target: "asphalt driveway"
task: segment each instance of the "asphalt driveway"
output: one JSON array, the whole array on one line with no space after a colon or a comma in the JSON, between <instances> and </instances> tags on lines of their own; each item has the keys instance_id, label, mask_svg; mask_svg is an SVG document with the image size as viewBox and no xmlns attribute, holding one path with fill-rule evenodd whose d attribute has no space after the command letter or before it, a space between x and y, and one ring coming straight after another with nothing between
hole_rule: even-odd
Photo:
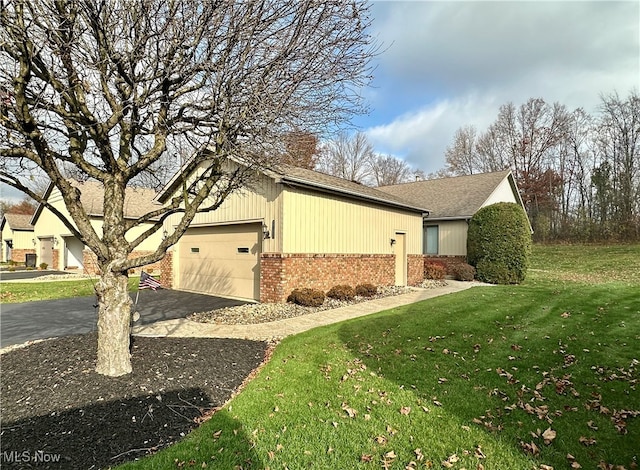
<instances>
[{"instance_id":1,"label":"asphalt driveway","mask_svg":"<svg viewBox=\"0 0 640 470\"><path fill-rule=\"evenodd\" d=\"M96 301L95 297L79 297L75 298L21 303L3 303L0 312L0 348L32 340L86 333L96 330L97 322L97 310L94 306ZM136 309L140 314L140 319L135 325L151 324L158 321L183 318L192 313L212 310L229 306L241 305L245 302L212 296L168 289L140 291ZM131 296L134 301L137 292L131 292Z\"/></svg>"}]
</instances>

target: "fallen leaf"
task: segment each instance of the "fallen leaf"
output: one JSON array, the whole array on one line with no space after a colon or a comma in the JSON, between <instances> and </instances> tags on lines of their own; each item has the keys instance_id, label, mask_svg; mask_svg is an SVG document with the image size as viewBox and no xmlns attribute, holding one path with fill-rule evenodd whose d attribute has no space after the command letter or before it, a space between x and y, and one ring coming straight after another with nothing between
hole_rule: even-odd
<instances>
[{"instance_id":1,"label":"fallen leaf","mask_svg":"<svg viewBox=\"0 0 640 470\"><path fill-rule=\"evenodd\" d=\"M479 459L483 459L487 456L483 453L480 445L479 445L475 448L474 455L475 457Z\"/></svg>"},{"instance_id":2,"label":"fallen leaf","mask_svg":"<svg viewBox=\"0 0 640 470\"><path fill-rule=\"evenodd\" d=\"M369 454L362 454L361 457L361 461L364 462L371 462L373 458L373 456Z\"/></svg>"},{"instance_id":3,"label":"fallen leaf","mask_svg":"<svg viewBox=\"0 0 640 470\"><path fill-rule=\"evenodd\" d=\"M520 444L523 450L527 453L535 456L539 454L539 449L534 442L526 443L520 440Z\"/></svg>"},{"instance_id":4,"label":"fallen leaf","mask_svg":"<svg viewBox=\"0 0 640 470\"><path fill-rule=\"evenodd\" d=\"M354 409L350 407L345 403L342 403L342 410L345 411L350 418L355 418L357 414L357 410Z\"/></svg>"},{"instance_id":5,"label":"fallen leaf","mask_svg":"<svg viewBox=\"0 0 640 470\"><path fill-rule=\"evenodd\" d=\"M405 406L400 409L400 413L404 415L409 415L411 411L411 407L410 407Z\"/></svg>"},{"instance_id":6,"label":"fallen leaf","mask_svg":"<svg viewBox=\"0 0 640 470\"><path fill-rule=\"evenodd\" d=\"M433 403L435 406L441 407L443 406L442 403L436 400L434 400Z\"/></svg>"},{"instance_id":7,"label":"fallen leaf","mask_svg":"<svg viewBox=\"0 0 640 470\"><path fill-rule=\"evenodd\" d=\"M547 445L551 444L551 443L556 437L556 431L555 431L550 428L549 428L542 433L542 438L544 439L544 443Z\"/></svg>"},{"instance_id":8,"label":"fallen leaf","mask_svg":"<svg viewBox=\"0 0 640 470\"><path fill-rule=\"evenodd\" d=\"M450 455L445 461L442 462L442 466L448 468L452 468L456 462L460 461L459 460L458 456L455 454Z\"/></svg>"},{"instance_id":9,"label":"fallen leaf","mask_svg":"<svg viewBox=\"0 0 640 470\"><path fill-rule=\"evenodd\" d=\"M374 439L378 444L382 445L386 444L387 440L388 439L384 436L380 435Z\"/></svg>"},{"instance_id":10,"label":"fallen leaf","mask_svg":"<svg viewBox=\"0 0 640 470\"><path fill-rule=\"evenodd\" d=\"M570 312L563 312L560 316L563 318L567 318L571 316Z\"/></svg>"},{"instance_id":11,"label":"fallen leaf","mask_svg":"<svg viewBox=\"0 0 640 470\"><path fill-rule=\"evenodd\" d=\"M592 437L588 438L584 436L582 436L579 438L579 442L586 446L591 446L596 444L597 443L596 439Z\"/></svg>"}]
</instances>

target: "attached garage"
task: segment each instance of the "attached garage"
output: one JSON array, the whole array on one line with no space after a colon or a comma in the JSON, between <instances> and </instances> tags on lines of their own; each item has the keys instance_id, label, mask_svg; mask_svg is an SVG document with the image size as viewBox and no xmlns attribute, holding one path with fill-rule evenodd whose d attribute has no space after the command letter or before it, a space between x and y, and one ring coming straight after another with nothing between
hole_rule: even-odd
<instances>
[{"instance_id":1,"label":"attached garage","mask_svg":"<svg viewBox=\"0 0 640 470\"><path fill-rule=\"evenodd\" d=\"M178 243L178 288L190 291L246 299L260 300L260 254L262 250L262 225L258 223L221 225L189 228Z\"/></svg>"}]
</instances>

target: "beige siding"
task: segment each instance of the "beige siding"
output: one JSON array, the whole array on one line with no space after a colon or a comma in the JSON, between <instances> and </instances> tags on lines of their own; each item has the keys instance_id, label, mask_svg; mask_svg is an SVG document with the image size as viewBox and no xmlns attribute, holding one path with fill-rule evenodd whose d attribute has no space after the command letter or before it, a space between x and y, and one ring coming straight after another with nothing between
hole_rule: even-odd
<instances>
[{"instance_id":1,"label":"beige siding","mask_svg":"<svg viewBox=\"0 0 640 470\"><path fill-rule=\"evenodd\" d=\"M310 191L297 188L287 188L283 194L283 226L284 235L282 249L283 253L312 253L389 254L394 250L390 242L397 232L406 232L406 248L408 254L420 254L422 249L422 217L420 213L397 210L391 208Z\"/></svg>"},{"instance_id":2,"label":"beige siding","mask_svg":"<svg viewBox=\"0 0 640 470\"><path fill-rule=\"evenodd\" d=\"M56 240L56 248L61 249L64 245L63 236L70 236L72 232L69 229L57 216L45 207L40 214L34 227L34 236L40 245L38 238L54 237ZM58 190L54 189L49 198L49 202L65 216L67 220L72 221L71 217ZM137 251L147 250L148 251L156 249L162 238L162 229L148 238L134 249ZM143 232L149 228L152 224L144 224L138 227L135 227L127 233L126 240L132 241ZM101 237L103 223L101 218L93 217L90 222L97 234ZM59 266L52 267L56 269L64 269L64 256L59 256ZM36 246L37 253L41 247Z\"/></svg>"},{"instance_id":3,"label":"beige siding","mask_svg":"<svg viewBox=\"0 0 640 470\"><path fill-rule=\"evenodd\" d=\"M23 249L25 250L34 249L33 238L34 240L34 232L26 230L12 230L6 221L2 231L2 246L0 246L1 255L0 259L4 262L8 261L7 256L7 249L6 240L11 240L13 249Z\"/></svg>"},{"instance_id":4,"label":"beige siding","mask_svg":"<svg viewBox=\"0 0 640 470\"><path fill-rule=\"evenodd\" d=\"M230 195L217 210L209 212L197 214L190 226L192 227L259 222L263 224L269 232L269 238L263 241L263 252L280 252L282 240L282 219L279 214L281 188L271 179L267 177L261 177L249 186ZM179 222L180 218L179 214L168 219L165 223L166 230L170 233ZM275 233L273 233L273 224L275 220Z\"/></svg>"},{"instance_id":5,"label":"beige siding","mask_svg":"<svg viewBox=\"0 0 640 470\"><path fill-rule=\"evenodd\" d=\"M439 255L446 256L459 256L466 255L467 251L466 246L468 225L466 221L447 221L445 222L438 222L439 230Z\"/></svg>"},{"instance_id":6,"label":"beige siding","mask_svg":"<svg viewBox=\"0 0 640 470\"><path fill-rule=\"evenodd\" d=\"M486 201L484 202L482 207L501 202L509 202L516 203L518 202L515 196L509 181L506 177L495 189Z\"/></svg>"}]
</instances>

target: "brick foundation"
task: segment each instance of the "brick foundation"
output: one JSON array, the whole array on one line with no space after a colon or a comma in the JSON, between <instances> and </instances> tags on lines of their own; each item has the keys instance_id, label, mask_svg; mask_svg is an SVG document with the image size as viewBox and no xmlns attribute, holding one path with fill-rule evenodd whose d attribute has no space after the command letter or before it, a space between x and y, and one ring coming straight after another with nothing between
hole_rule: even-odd
<instances>
[{"instance_id":1,"label":"brick foundation","mask_svg":"<svg viewBox=\"0 0 640 470\"><path fill-rule=\"evenodd\" d=\"M26 254L34 254L36 253L35 249L11 249L11 261L24 265L26 258ZM36 266L38 264L36 259Z\"/></svg>"},{"instance_id":2,"label":"brick foundation","mask_svg":"<svg viewBox=\"0 0 640 470\"><path fill-rule=\"evenodd\" d=\"M413 255L409 254L407 257L408 271L407 281L409 286L415 286L421 283L424 279L424 262L423 255Z\"/></svg>"},{"instance_id":3,"label":"brick foundation","mask_svg":"<svg viewBox=\"0 0 640 470\"><path fill-rule=\"evenodd\" d=\"M47 267L50 269L54 269L58 270L59 268L60 250L54 248L52 251L52 262L51 266Z\"/></svg>"},{"instance_id":4,"label":"brick foundation","mask_svg":"<svg viewBox=\"0 0 640 470\"><path fill-rule=\"evenodd\" d=\"M96 275L100 273L96 255L90 250L83 250L83 270L85 274ZM163 260L158 262L143 266L142 268L136 268L133 270L137 272L143 269L146 271L163 271ZM132 258L145 255L152 253L149 251L134 251L128 257ZM169 277L171 277L171 270L169 267ZM55 259L55 252L54 254L54 261ZM167 286L164 283L163 286Z\"/></svg>"},{"instance_id":5,"label":"brick foundation","mask_svg":"<svg viewBox=\"0 0 640 470\"><path fill-rule=\"evenodd\" d=\"M160 282L164 288L173 288L173 251L168 251L163 259L159 262L160 268Z\"/></svg>"},{"instance_id":6,"label":"brick foundation","mask_svg":"<svg viewBox=\"0 0 640 470\"><path fill-rule=\"evenodd\" d=\"M338 284L348 284L354 286L358 284L369 283L379 286L393 285L395 281L395 256L391 254L294 254L262 253L261 258L260 295L261 302L284 302L291 291L296 288L308 287L325 291ZM417 263L413 262L412 267Z\"/></svg>"}]
</instances>

